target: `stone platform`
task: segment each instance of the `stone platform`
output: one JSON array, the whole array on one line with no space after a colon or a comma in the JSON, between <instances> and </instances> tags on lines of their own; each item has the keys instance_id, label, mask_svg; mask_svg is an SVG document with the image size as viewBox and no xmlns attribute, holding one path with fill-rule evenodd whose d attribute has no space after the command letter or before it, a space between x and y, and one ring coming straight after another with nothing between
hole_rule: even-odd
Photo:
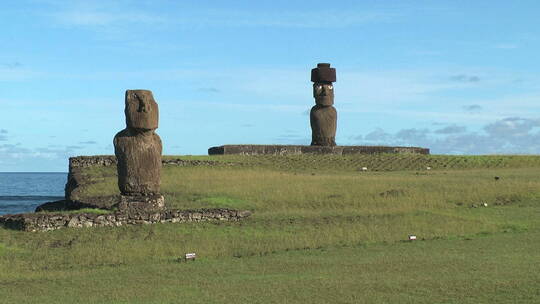
<instances>
[{"instance_id":1,"label":"stone platform","mask_svg":"<svg viewBox=\"0 0 540 304\"><path fill-rule=\"evenodd\" d=\"M162 223L177 223L194 222L217 221L238 221L250 216L252 212L245 210L234 210L222 208L216 209L184 210L168 210L149 212L123 212L119 211L106 214L84 213L57 213L43 212L19 214L11 214L0 216L0 226L10 229L34 232L55 230L63 228L102 227L106 226L113 227L128 225Z\"/></svg>"},{"instance_id":2,"label":"stone platform","mask_svg":"<svg viewBox=\"0 0 540 304\"><path fill-rule=\"evenodd\" d=\"M338 155L357 154L377 154L381 153L404 154L429 154L429 148L413 147L389 146L335 146L331 147L325 146L286 145L224 145L222 146L212 147L208 149L208 155L227 155L231 154L248 155L290 155L313 154L334 154Z\"/></svg>"}]
</instances>

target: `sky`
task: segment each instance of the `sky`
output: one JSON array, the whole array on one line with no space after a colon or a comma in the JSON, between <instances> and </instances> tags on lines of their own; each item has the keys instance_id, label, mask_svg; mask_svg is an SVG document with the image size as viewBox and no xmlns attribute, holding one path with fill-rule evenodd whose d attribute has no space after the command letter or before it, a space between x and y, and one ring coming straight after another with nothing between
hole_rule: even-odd
<instances>
[{"instance_id":1,"label":"sky","mask_svg":"<svg viewBox=\"0 0 540 304\"><path fill-rule=\"evenodd\" d=\"M310 144L309 110L314 104L309 71L320 62L327 62L336 68L335 104L338 114L337 145L395 145L428 147L435 154L540 154L540 17L539 1L293 1L225 1L109 0L105 1L5 0L0 5L0 155L0 171L67 171L69 156L113 154L112 138L125 127L124 96L126 89L151 89L160 108L159 134L166 155L206 155L209 147L227 144Z\"/></svg>"}]
</instances>

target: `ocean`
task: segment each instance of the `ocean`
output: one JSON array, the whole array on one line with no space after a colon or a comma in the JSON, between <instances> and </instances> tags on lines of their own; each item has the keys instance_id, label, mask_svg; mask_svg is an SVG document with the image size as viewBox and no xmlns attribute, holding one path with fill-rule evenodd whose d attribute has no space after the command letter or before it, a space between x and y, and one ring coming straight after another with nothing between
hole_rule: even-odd
<instances>
[{"instance_id":1,"label":"ocean","mask_svg":"<svg viewBox=\"0 0 540 304\"><path fill-rule=\"evenodd\" d=\"M0 215L16 213L33 212L37 206L43 203L63 199L64 197L64 188L67 178L67 173L4 173L0 172Z\"/></svg>"}]
</instances>

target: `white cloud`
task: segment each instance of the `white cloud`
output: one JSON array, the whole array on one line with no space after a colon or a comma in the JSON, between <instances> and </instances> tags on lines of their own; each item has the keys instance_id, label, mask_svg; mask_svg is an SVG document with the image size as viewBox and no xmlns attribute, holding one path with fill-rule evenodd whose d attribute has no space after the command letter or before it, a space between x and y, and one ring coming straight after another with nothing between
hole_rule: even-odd
<instances>
[{"instance_id":1,"label":"white cloud","mask_svg":"<svg viewBox=\"0 0 540 304\"><path fill-rule=\"evenodd\" d=\"M115 26L132 24L147 25L152 25L165 23L169 23L165 18L142 12L133 11L111 12L101 11L90 9L92 10L83 10L72 9L51 14L54 19L61 24L65 25L74 26L92 27Z\"/></svg>"},{"instance_id":2,"label":"white cloud","mask_svg":"<svg viewBox=\"0 0 540 304\"><path fill-rule=\"evenodd\" d=\"M449 78L453 81L464 82L474 83L480 81L480 77L473 75L460 74L458 75L454 75Z\"/></svg>"},{"instance_id":3,"label":"white cloud","mask_svg":"<svg viewBox=\"0 0 540 304\"><path fill-rule=\"evenodd\" d=\"M385 142L391 139L391 134L390 134L386 132L382 129L378 128L363 136L363 139L368 140L366 141L381 142ZM362 138L361 136L360 136L356 138Z\"/></svg>"},{"instance_id":4,"label":"white cloud","mask_svg":"<svg viewBox=\"0 0 540 304\"><path fill-rule=\"evenodd\" d=\"M24 148L19 144L4 144L0 146L0 158L5 159L23 160L24 159L54 159L65 160L74 154L76 150L83 148L78 146L52 147L41 147L33 149Z\"/></svg>"},{"instance_id":5,"label":"white cloud","mask_svg":"<svg viewBox=\"0 0 540 304\"><path fill-rule=\"evenodd\" d=\"M434 133L441 134L450 134L461 133L465 132L467 128L464 126L460 126L454 124L435 130Z\"/></svg>"},{"instance_id":6,"label":"white cloud","mask_svg":"<svg viewBox=\"0 0 540 304\"><path fill-rule=\"evenodd\" d=\"M536 128L540 128L540 119L529 119L517 117L509 117L492 123L485 126L484 129L488 135L493 136L504 138L509 141L522 140L520 139L529 136L531 131Z\"/></svg>"},{"instance_id":7,"label":"white cloud","mask_svg":"<svg viewBox=\"0 0 540 304\"><path fill-rule=\"evenodd\" d=\"M480 105L474 104L469 105L463 106L463 108L465 111L472 112L479 111L483 109Z\"/></svg>"}]
</instances>

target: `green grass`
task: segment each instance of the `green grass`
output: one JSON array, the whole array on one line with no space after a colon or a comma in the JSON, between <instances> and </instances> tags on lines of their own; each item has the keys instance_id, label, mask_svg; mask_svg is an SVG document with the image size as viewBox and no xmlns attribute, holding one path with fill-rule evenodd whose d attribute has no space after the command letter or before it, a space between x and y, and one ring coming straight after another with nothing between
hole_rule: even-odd
<instances>
[{"instance_id":1,"label":"green grass","mask_svg":"<svg viewBox=\"0 0 540 304\"><path fill-rule=\"evenodd\" d=\"M42 233L29 233L0 229L0 302L72 302L74 297L80 303L284 303L532 303L539 302L540 264L540 156L417 156L413 155L337 156L265 156L181 157L188 159L206 159L218 161L218 166L164 166L162 174L162 191L170 208L207 208L222 207L253 210L254 214L243 222L198 223L68 229ZM95 183L84 189L84 196L117 194L115 168L93 168L86 173L94 178ZM197 252L199 260L180 264L177 259L187 252ZM409 234L416 234L421 241L404 242ZM370 169L366 172L357 169L364 166Z\"/></svg>"},{"instance_id":2,"label":"green grass","mask_svg":"<svg viewBox=\"0 0 540 304\"><path fill-rule=\"evenodd\" d=\"M135 264L120 263L87 267L82 266L58 268L23 269L10 275L9 280L2 280L3 296L5 303L20 302L70 302L74 300L83 303L281 303L512 303L538 303L538 273L540 257L537 244L540 240L540 234L535 232L526 234L505 234L469 239L438 240L426 242L363 245L282 251L261 255L237 258L208 259L204 257L194 262L177 262L173 259Z\"/></svg>"},{"instance_id":3,"label":"green grass","mask_svg":"<svg viewBox=\"0 0 540 304\"><path fill-rule=\"evenodd\" d=\"M500 168L515 168L540 167L540 155L469 155L465 156L445 155L390 154L382 154L368 155L362 154L340 155L306 155L286 155L282 156L268 155L262 155L246 157L239 155L205 156L183 156L182 159L203 160L217 161L228 167L261 167L268 169L300 171L309 170L320 170L338 172L345 172L358 171L365 166L370 171L387 171L416 170L425 171L428 166L435 170L444 169ZM178 158L174 156L167 156L164 158Z\"/></svg>"}]
</instances>

